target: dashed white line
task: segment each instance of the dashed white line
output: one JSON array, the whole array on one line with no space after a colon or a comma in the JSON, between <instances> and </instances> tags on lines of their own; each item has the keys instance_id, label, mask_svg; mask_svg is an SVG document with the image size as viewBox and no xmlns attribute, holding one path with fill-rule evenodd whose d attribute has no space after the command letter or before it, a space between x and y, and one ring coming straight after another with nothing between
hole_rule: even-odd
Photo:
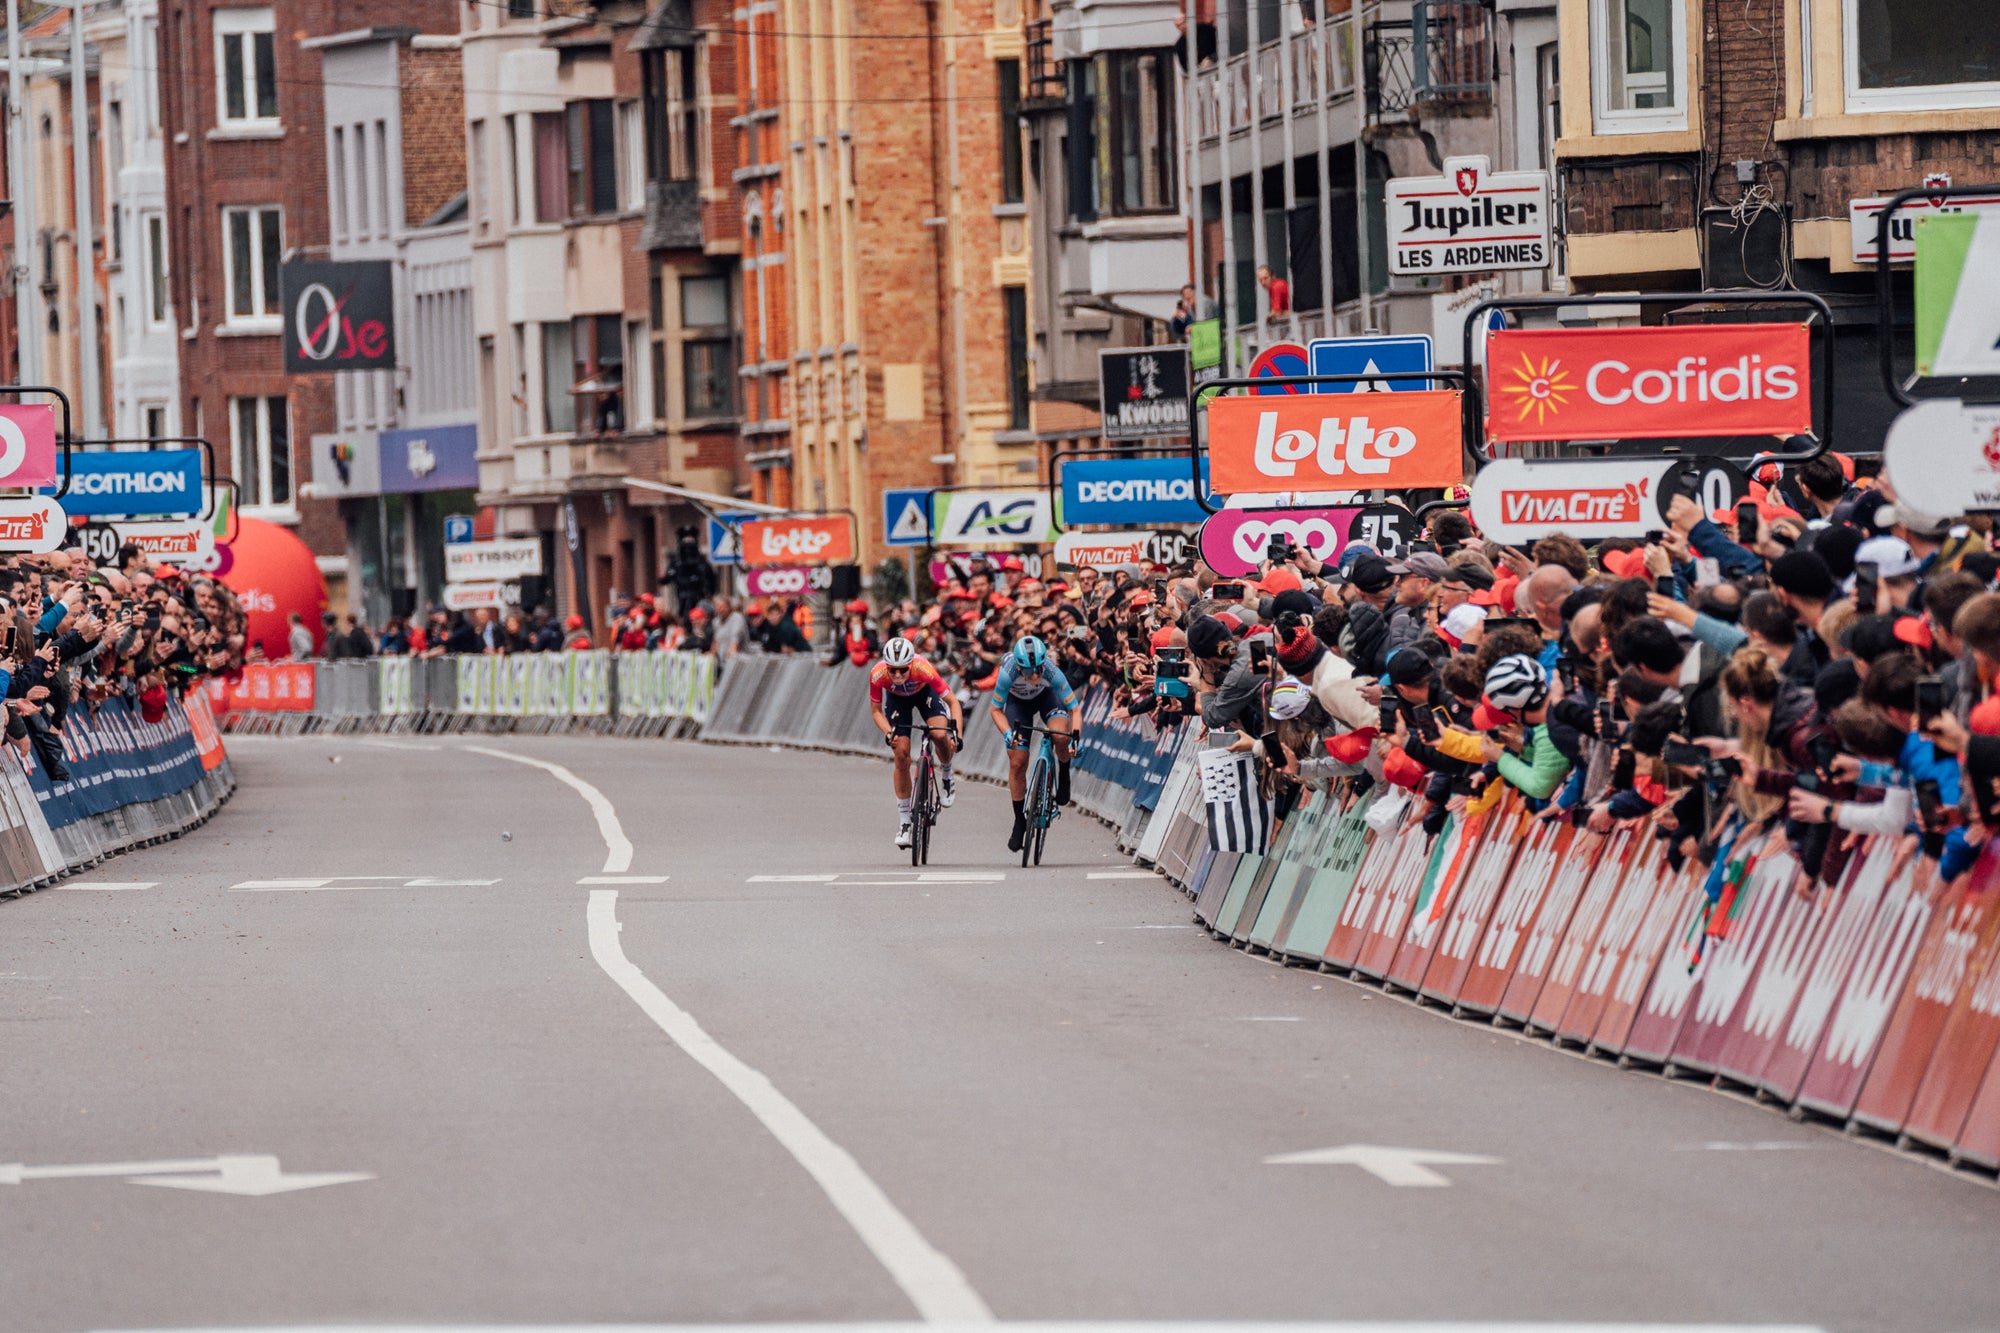
<instances>
[{"instance_id":1,"label":"dashed white line","mask_svg":"<svg viewBox=\"0 0 2000 1333\"><path fill-rule=\"evenodd\" d=\"M158 886L158 882L87 882L73 884L67 883L55 885L56 889L68 891L137 891L148 890Z\"/></svg>"},{"instance_id":2,"label":"dashed white line","mask_svg":"<svg viewBox=\"0 0 2000 1333\"><path fill-rule=\"evenodd\" d=\"M750 875L745 882L750 883L816 883L833 882L838 876L834 874L798 874L794 875Z\"/></svg>"},{"instance_id":3,"label":"dashed white line","mask_svg":"<svg viewBox=\"0 0 2000 1333\"><path fill-rule=\"evenodd\" d=\"M466 751L542 769L582 795L592 811L607 848L607 854L602 874L620 874L629 870L634 854L634 847L624 833L612 804L603 792L560 764L483 746L466 746Z\"/></svg>"},{"instance_id":4,"label":"dashed white line","mask_svg":"<svg viewBox=\"0 0 2000 1333\"><path fill-rule=\"evenodd\" d=\"M619 942L615 889L594 889L587 908L588 937L594 960L683 1051L732 1092L815 1180L927 1322L991 1323L994 1315L954 1262L927 1240L850 1155L823 1132L764 1075L725 1049L626 957Z\"/></svg>"},{"instance_id":5,"label":"dashed white line","mask_svg":"<svg viewBox=\"0 0 2000 1333\"><path fill-rule=\"evenodd\" d=\"M1159 877L1156 872L1145 870L1128 870L1124 871L1089 872L1085 877L1090 880L1145 879L1154 879Z\"/></svg>"},{"instance_id":6,"label":"dashed white line","mask_svg":"<svg viewBox=\"0 0 2000 1333\"><path fill-rule=\"evenodd\" d=\"M630 884L661 884L667 882L669 877L665 875L597 875L581 877L577 882L581 886Z\"/></svg>"}]
</instances>

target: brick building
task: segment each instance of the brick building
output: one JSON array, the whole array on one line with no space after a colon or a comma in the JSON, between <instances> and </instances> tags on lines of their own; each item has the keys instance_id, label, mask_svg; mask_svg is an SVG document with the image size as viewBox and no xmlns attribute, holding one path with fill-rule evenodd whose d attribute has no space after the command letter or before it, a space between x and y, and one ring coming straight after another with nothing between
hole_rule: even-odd
<instances>
[{"instance_id":1,"label":"brick building","mask_svg":"<svg viewBox=\"0 0 2000 1333\"><path fill-rule=\"evenodd\" d=\"M2000 180L2000 37L1960 7L1917 0L1890 5L1838 0L1752 0L1562 0L1560 7L1560 166L1569 277L1576 290L1615 292L1794 286L1824 295L1836 310L1836 448L1864 454L1878 452L1892 409L1876 372L1875 279L1860 257L1872 253L1873 221L1850 206L1945 176L1964 186ZM1895 278L1903 320L1911 318L1906 267ZM1655 323L1668 313L1648 305L1641 317Z\"/></svg>"},{"instance_id":2,"label":"brick building","mask_svg":"<svg viewBox=\"0 0 2000 1333\"><path fill-rule=\"evenodd\" d=\"M330 375L287 376L282 361L279 273L286 254L326 257L330 241L322 53L311 39L376 28L451 34L458 18L449 0L285 0L266 6L221 5L205 0L169 0L159 15L161 121L166 143L166 204L171 266L169 288L181 339L181 420L187 431L213 439L238 487L246 513L293 526L321 559L336 607L346 600L346 531L334 504L302 493L314 474L305 441L336 428L335 386Z\"/></svg>"}]
</instances>

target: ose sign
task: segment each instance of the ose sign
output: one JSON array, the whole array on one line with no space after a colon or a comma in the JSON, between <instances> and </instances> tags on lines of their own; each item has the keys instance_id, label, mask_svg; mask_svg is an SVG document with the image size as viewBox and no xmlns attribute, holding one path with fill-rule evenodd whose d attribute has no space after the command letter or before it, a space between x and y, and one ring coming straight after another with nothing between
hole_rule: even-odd
<instances>
[{"instance_id":1,"label":"ose sign","mask_svg":"<svg viewBox=\"0 0 2000 1333\"><path fill-rule=\"evenodd\" d=\"M339 370L391 369L395 367L393 278L391 261L331 262L293 260L282 266L284 365L289 374Z\"/></svg>"},{"instance_id":2,"label":"ose sign","mask_svg":"<svg viewBox=\"0 0 2000 1333\"><path fill-rule=\"evenodd\" d=\"M834 514L745 521L740 528L743 564L752 567L762 567L851 563L854 557L852 522L846 514Z\"/></svg>"},{"instance_id":3,"label":"ose sign","mask_svg":"<svg viewBox=\"0 0 2000 1333\"><path fill-rule=\"evenodd\" d=\"M1550 263L1549 180L1546 172L1491 173L1487 157L1446 158L1443 176L1395 178L1386 183L1386 203L1393 273L1400 275L1544 268Z\"/></svg>"},{"instance_id":4,"label":"ose sign","mask_svg":"<svg viewBox=\"0 0 2000 1333\"><path fill-rule=\"evenodd\" d=\"M1600 329L1499 331L1489 337L1488 362L1492 390L1487 422L1487 436L1494 441L1525 441L1797 434L1811 431L1809 336L1804 324L1746 324Z\"/></svg>"},{"instance_id":5,"label":"ose sign","mask_svg":"<svg viewBox=\"0 0 2000 1333\"><path fill-rule=\"evenodd\" d=\"M1463 474L1459 391L1445 390L1388 394L1223 397L1211 402L1209 427L1212 485L1228 494L1449 486L1461 482Z\"/></svg>"}]
</instances>

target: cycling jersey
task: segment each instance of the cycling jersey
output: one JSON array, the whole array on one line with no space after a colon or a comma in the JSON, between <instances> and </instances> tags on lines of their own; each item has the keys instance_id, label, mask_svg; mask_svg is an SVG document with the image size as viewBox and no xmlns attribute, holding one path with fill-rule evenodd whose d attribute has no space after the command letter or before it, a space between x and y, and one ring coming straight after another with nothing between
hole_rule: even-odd
<instances>
[{"instance_id":1,"label":"cycling jersey","mask_svg":"<svg viewBox=\"0 0 2000 1333\"><path fill-rule=\"evenodd\" d=\"M919 656L913 660L908 674L899 681L892 676L886 663L877 662L871 670L869 678L869 696L872 705L882 706L885 694L906 698L928 692L943 696L947 691L944 680L926 658Z\"/></svg>"},{"instance_id":2,"label":"cycling jersey","mask_svg":"<svg viewBox=\"0 0 2000 1333\"><path fill-rule=\"evenodd\" d=\"M1076 704L1075 692L1053 660L1046 661L1039 672L1030 673L1022 670L1010 651L1002 660L993 685L993 691L996 701L1005 696L1026 700L1037 697L1049 690L1064 709L1074 708Z\"/></svg>"}]
</instances>

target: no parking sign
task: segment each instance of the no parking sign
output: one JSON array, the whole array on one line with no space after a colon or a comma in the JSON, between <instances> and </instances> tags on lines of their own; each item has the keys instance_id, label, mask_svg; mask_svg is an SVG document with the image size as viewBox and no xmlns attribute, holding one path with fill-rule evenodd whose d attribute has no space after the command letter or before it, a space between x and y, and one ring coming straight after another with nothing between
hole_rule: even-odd
<instances>
[{"instance_id":1,"label":"no parking sign","mask_svg":"<svg viewBox=\"0 0 2000 1333\"><path fill-rule=\"evenodd\" d=\"M1250 364L1247 374L1252 379L1301 377L1311 374L1309 356L1306 348L1294 343L1279 343L1265 349ZM1310 393L1313 386L1302 384L1258 386L1252 391L1258 394L1291 395Z\"/></svg>"}]
</instances>

